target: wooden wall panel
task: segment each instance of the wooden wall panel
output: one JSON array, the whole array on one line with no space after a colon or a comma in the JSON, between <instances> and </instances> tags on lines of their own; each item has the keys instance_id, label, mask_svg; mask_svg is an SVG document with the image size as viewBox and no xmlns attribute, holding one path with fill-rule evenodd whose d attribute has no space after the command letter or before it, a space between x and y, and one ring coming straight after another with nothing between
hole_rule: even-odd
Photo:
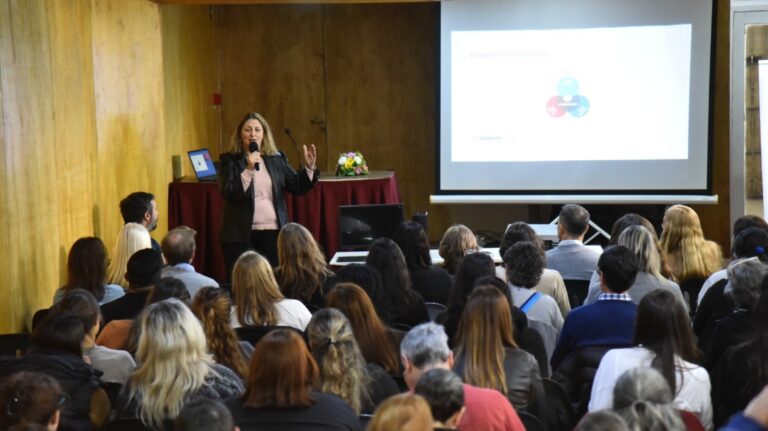
<instances>
[{"instance_id":1,"label":"wooden wall panel","mask_svg":"<svg viewBox=\"0 0 768 431\"><path fill-rule=\"evenodd\" d=\"M299 166L299 156L283 130L290 128L299 145L314 143L318 146L319 165L325 172L329 162L326 152L325 132L321 124L313 124L312 119L325 122L325 108L323 55L322 6L302 5L281 6L277 5L258 6L229 6L216 8L221 88L223 100L222 131L224 151L229 150L231 137L237 125L246 112L255 111L262 113L270 123L279 149L283 150L294 167Z\"/></svg>"},{"instance_id":2,"label":"wooden wall panel","mask_svg":"<svg viewBox=\"0 0 768 431\"><path fill-rule=\"evenodd\" d=\"M109 248L113 245L116 234L123 223L119 211L119 201L129 193L140 190L154 192L161 216L157 231L152 235L158 240L167 229L166 205L167 199L167 185L171 178L171 155L165 146L164 94L161 33L159 5L143 0L91 0L92 20L95 103L96 107L98 186L98 203L94 211L96 219L95 233L103 239Z\"/></svg>"},{"instance_id":3,"label":"wooden wall panel","mask_svg":"<svg viewBox=\"0 0 768 431\"><path fill-rule=\"evenodd\" d=\"M167 153L181 156L184 175L194 178L194 174L187 156L187 151L202 148L210 148L213 158L218 159L220 136L220 109L212 104L213 94L218 91L218 84L215 37L211 8L206 6L162 6L161 10L163 43L163 57L165 104L165 129Z\"/></svg>"}]
</instances>

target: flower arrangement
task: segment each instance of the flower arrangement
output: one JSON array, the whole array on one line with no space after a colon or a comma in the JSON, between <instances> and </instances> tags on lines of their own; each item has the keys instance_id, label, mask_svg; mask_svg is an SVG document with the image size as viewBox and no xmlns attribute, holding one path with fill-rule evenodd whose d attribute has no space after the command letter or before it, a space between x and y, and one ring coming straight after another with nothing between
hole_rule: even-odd
<instances>
[{"instance_id":1,"label":"flower arrangement","mask_svg":"<svg viewBox=\"0 0 768 431\"><path fill-rule=\"evenodd\" d=\"M358 151L340 154L337 164L336 175L339 176L347 176L368 175L368 167L362 154Z\"/></svg>"}]
</instances>

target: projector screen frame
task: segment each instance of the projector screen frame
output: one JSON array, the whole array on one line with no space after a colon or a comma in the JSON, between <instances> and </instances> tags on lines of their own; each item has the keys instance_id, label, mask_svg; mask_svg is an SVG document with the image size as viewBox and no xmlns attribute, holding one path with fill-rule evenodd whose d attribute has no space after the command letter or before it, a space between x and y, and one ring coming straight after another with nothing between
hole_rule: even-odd
<instances>
[{"instance_id":1,"label":"projector screen frame","mask_svg":"<svg viewBox=\"0 0 768 431\"><path fill-rule=\"evenodd\" d=\"M438 75L436 82L437 103L435 132L435 193L429 197L431 204L496 203L535 204L568 203L584 203L667 204L681 203L690 204L718 204L718 196L713 193L714 119L714 109L713 102L715 90L714 74L716 61L717 23L718 0L711 0L710 20L709 63L707 112L706 189L629 189L613 190L591 189L567 190L556 189L552 190L528 190L512 189L470 190L458 189L442 190L441 185L442 121L442 41L443 23L441 14L438 24L438 44L436 55Z\"/></svg>"}]
</instances>

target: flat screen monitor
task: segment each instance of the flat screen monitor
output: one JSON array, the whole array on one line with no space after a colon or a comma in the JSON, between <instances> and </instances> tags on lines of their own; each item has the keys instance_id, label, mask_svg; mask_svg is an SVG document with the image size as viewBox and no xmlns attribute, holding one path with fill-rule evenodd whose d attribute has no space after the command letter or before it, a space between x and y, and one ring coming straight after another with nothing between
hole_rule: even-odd
<instances>
[{"instance_id":1,"label":"flat screen monitor","mask_svg":"<svg viewBox=\"0 0 768 431\"><path fill-rule=\"evenodd\" d=\"M339 217L340 247L342 251L367 250L376 239L383 237L391 238L396 228L404 219L402 202L395 204L353 205L339 207Z\"/></svg>"}]
</instances>

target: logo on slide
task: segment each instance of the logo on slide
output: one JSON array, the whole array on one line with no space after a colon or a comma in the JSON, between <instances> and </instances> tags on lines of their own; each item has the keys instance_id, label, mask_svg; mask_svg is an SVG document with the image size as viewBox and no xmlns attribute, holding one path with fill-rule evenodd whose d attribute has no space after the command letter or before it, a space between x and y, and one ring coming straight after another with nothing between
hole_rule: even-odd
<instances>
[{"instance_id":1,"label":"logo on slide","mask_svg":"<svg viewBox=\"0 0 768 431\"><path fill-rule=\"evenodd\" d=\"M552 97L548 100L546 110L551 117L558 118L563 116L567 113L574 117L582 117L588 113L590 107L589 100L584 96L579 94L579 85L577 80L571 77L565 77L558 82L557 89L558 95Z\"/></svg>"}]
</instances>

